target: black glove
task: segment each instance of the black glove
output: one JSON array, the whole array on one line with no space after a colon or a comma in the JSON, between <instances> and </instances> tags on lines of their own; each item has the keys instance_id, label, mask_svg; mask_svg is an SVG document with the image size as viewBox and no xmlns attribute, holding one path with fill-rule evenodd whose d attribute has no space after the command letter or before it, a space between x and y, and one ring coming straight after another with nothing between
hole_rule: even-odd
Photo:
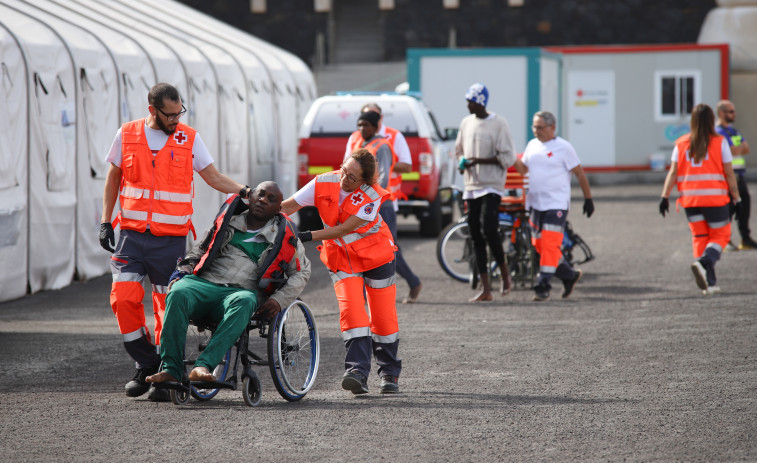
<instances>
[{"instance_id":1,"label":"black glove","mask_svg":"<svg viewBox=\"0 0 757 463\"><path fill-rule=\"evenodd\" d=\"M312 240L312 232L310 231L305 231L301 232L298 232L298 237L301 242L304 243Z\"/></svg>"},{"instance_id":2,"label":"black glove","mask_svg":"<svg viewBox=\"0 0 757 463\"><path fill-rule=\"evenodd\" d=\"M595 209L593 204L593 200L590 198L585 198L583 208L583 212L587 217L591 217L594 212Z\"/></svg>"},{"instance_id":3,"label":"black glove","mask_svg":"<svg viewBox=\"0 0 757 463\"><path fill-rule=\"evenodd\" d=\"M734 204L733 205L733 214L736 220L739 220L743 211L743 207L741 199Z\"/></svg>"},{"instance_id":4,"label":"black glove","mask_svg":"<svg viewBox=\"0 0 757 463\"><path fill-rule=\"evenodd\" d=\"M115 238L114 231L112 225L108 222L100 223L99 240L100 244L103 249L112 253L116 250L114 248L115 244Z\"/></svg>"},{"instance_id":5,"label":"black glove","mask_svg":"<svg viewBox=\"0 0 757 463\"><path fill-rule=\"evenodd\" d=\"M665 197L662 197L659 204L659 211L662 216L665 217L666 213L670 212L669 211L669 199Z\"/></svg>"}]
</instances>

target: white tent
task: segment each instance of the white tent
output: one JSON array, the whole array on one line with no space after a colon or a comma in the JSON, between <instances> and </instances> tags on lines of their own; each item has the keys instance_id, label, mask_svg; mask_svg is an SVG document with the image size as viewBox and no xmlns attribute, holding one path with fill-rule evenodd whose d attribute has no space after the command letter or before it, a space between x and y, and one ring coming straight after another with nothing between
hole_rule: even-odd
<instances>
[{"instance_id":1,"label":"white tent","mask_svg":"<svg viewBox=\"0 0 757 463\"><path fill-rule=\"evenodd\" d=\"M164 30L164 22L159 29L150 17L135 18L118 8L118 4L114 2L105 3L91 0L76 0L65 4L78 7L79 14L97 15L100 21L125 32L146 45L156 65L159 81L174 84L180 92L189 112L186 122L200 133L212 153L219 144L219 116L216 90L217 82L211 61L194 46L176 37ZM195 175L195 187L194 210L192 220L198 229L207 227L212 221L222 199L222 195L206 185L199 176ZM147 116L147 103L146 96L148 88L145 92L145 103L141 112L132 116L132 119ZM165 55L165 60L157 60L155 54L158 50ZM182 75L169 76L169 72L175 72L182 69ZM170 78L181 79L176 82Z\"/></svg>"},{"instance_id":2,"label":"white tent","mask_svg":"<svg viewBox=\"0 0 757 463\"><path fill-rule=\"evenodd\" d=\"M272 87L267 69L262 61L254 54L238 46L233 42L201 29L206 26L202 19L208 17L190 10L192 14L173 8L173 4L164 3L130 2L130 7L147 16L159 8L166 14L180 14L183 21L176 26L195 43L202 43L228 54L238 65L243 72L242 92L246 92L247 105L244 109L246 116L238 118L236 122L246 121L246 130L249 140L245 146L236 146L236 150L231 150L227 155L232 164L229 164L226 173L233 177L240 174L240 180L253 186L262 181L274 178L271 161L274 157L274 121L268 113L256 110L256 108L269 108L273 106L272 94L263 90ZM239 138L239 128L231 124L233 121L228 120L222 123L222 130L228 138ZM233 163L248 167L243 173ZM229 92L223 90L222 95Z\"/></svg>"},{"instance_id":3,"label":"white tent","mask_svg":"<svg viewBox=\"0 0 757 463\"><path fill-rule=\"evenodd\" d=\"M0 21L0 301L21 297L26 293L28 265L28 181L27 172L28 156L27 67L21 46L13 31Z\"/></svg>"},{"instance_id":4,"label":"white tent","mask_svg":"<svg viewBox=\"0 0 757 463\"><path fill-rule=\"evenodd\" d=\"M46 24L3 4L0 8L0 17L8 29L17 37L28 63L27 83L29 90L28 120L29 136L29 202L28 283L31 291L60 288L69 284L74 276L75 248L76 166L75 158L76 128L75 73L72 59L61 37Z\"/></svg>"},{"instance_id":5,"label":"white tent","mask_svg":"<svg viewBox=\"0 0 757 463\"><path fill-rule=\"evenodd\" d=\"M294 55L175 1L170 0L152 4L144 0L138 0L144 4L157 8L167 14L177 14L188 24L195 28L202 37L213 36L231 47L242 49L258 57L268 69L272 83L270 87L264 82L263 90L273 94L273 104L268 110L274 116L276 124L276 143L270 157L258 157L259 167L264 167L270 158L273 163L272 177L282 186L285 196L295 192L297 184L297 167L296 160L298 133L305 113L316 96L315 83L312 73L303 62ZM264 118L270 113L266 112Z\"/></svg>"},{"instance_id":6,"label":"white tent","mask_svg":"<svg viewBox=\"0 0 757 463\"><path fill-rule=\"evenodd\" d=\"M101 210L103 185L108 167L103 160L120 124L147 115L147 92L156 82L169 82L178 88L189 110L186 122L200 132L216 161L218 169L244 184L275 178L287 195L294 191L297 133L303 112L315 95L312 74L298 58L175 2L151 4L145 1L127 6L119 0L0 0L0 239L0 301L16 298L27 292L64 287L76 277L82 280L107 273L108 253L98 247L97 231ZM208 227L223 197L197 176L194 223L199 232ZM167 29L161 18L168 15L176 21Z\"/></svg>"},{"instance_id":7,"label":"white tent","mask_svg":"<svg viewBox=\"0 0 757 463\"><path fill-rule=\"evenodd\" d=\"M75 157L76 175L75 269L79 279L86 279L101 275L108 270L108 260L105 252L100 246L97 238L102 207L102 195L107 166L102 157L112 142L112 135L119 126L119 116L118 73L112 56L104 44L88 31L36 7L18 0L2 0L8 5L43 22L57 32L73 59L76 81L75 89L71 89L75 101L74 116L69 116L69 121L76 129ZM35 236L40 231L32 230Z\"/></svg>"}]
</instances>

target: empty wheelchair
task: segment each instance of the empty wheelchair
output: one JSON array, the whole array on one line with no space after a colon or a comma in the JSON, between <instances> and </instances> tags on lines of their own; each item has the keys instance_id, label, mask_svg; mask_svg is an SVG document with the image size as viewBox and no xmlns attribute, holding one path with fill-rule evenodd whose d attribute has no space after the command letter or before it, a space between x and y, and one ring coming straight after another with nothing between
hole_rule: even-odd
<instances>
[{"instance_id":1,"label":"empty wheelchair","mask_svg":"<svg viewBox=\"0 0 757 463\"><path fill-rule=\"evenodd\" d=\"M181 383L177 382L155 383L156 387L169 389L172 402L177 405L186 404L191 396L200 401L207 401L216 396L221 389L235 390L239 387L238 378L241 373L241 388L245 404L256 407L260 402L262 389L259 379L252 366L268 366L274 385L281 396L288 401L297 401L303 398L313 385L317 375L320 353L319 337L315 321L309 308L302 300L296 300L271 321L261 320L253 316L244 332L212 372L217 381L188 381L186 373ZM217 325L201 321L193 321L189 324L185 347L184 366L191 369L200 353L207 345ZM261 338L266 340L267 354L264 358L252 351L250 333L256 330Z\"/></svg>"}]
</instances>

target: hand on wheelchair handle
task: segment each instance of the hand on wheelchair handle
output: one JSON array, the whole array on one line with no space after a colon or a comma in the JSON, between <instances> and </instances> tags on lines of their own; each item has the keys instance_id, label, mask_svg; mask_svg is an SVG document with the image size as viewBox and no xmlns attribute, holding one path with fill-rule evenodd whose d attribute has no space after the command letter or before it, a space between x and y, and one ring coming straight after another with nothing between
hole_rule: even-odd
<instances>
[{"instance_id":1,"label":"hand on wheelchair handle","mask_svg":"<svg viewBox=\"0 0 757 463\"><path fill-rule=\"evenodd\" d=\"M103 249L112 253L116 250L114 248L115 242L115 237L113 227L110 222L104 222L100 224L99 239L100 244Z\"/></svg>"}]
</instances>

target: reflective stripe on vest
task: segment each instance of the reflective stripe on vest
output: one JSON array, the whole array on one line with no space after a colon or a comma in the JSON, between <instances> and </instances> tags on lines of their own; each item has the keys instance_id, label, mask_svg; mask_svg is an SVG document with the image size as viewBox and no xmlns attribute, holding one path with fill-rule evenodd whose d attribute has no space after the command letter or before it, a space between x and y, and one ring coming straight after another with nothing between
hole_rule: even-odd
<instances>
[{"instance_id":1,"label":"reflective stripe on vest","mask_svg":"<svg viewBox=\"0 0 757 463\"><path fill-rule=\"evenodd\" d=\"M678 167L677 188L680 194L679 202L683 208L698 207L713 207L725 205L729 202L728 187L724 174L721 149L723 141L721 136L715 135L710 137L706 156L699 163L695 163L694 159L690 152L690 133L679 138L675 143L678 150Z\"/></svg>"},{"instance_id":2,"label":"reflective stripe on vest","mask_svg":"<svg viewBox=\"0 0 757 463\"><path fill-rule=\"evenodd\" d=\"M406 199L407 197L401 192L402 176L400 173L395 172L393 167L389 178L388 189L391 195L390 197L392 200L401 199ZM390 143L393 151L399 130L385 126L386 138ZM395 152L395 165L399 160Z\"/></svg>"},{"instance_id":3,"label":"reflective stripe on vest","mask_svg":"<svg viewBox=\"0 0 757 463\"><path fill-rule=\"evenodd\" d=\"M146 140L145 132L145 119L140 119L122 125L122 179L120 191L120 225L122 229L130 229L143 232L149 227L152 234L160 236L186 236L192 228L191 224L193 189L192 149L196 133L192 128L182 123L178 124L176 130L168 139L165 145L153 156Z\"/></svg>"}]
</instances>

